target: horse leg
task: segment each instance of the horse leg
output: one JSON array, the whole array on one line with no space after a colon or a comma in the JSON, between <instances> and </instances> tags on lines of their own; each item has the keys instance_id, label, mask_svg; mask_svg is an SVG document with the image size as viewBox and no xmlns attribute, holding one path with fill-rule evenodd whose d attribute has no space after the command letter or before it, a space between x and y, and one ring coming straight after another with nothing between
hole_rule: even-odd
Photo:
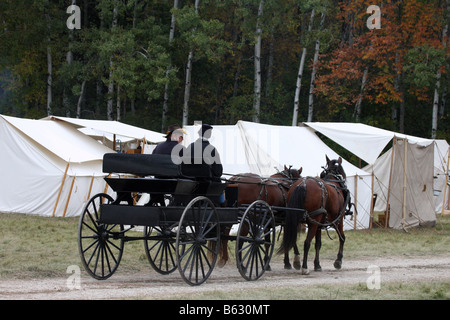
<instances>
[{"instance_id":1,"label":"horse leg","mask_svg":"<svg viewBox=\"0 0 450 320\"><path fill-rule=\"evenodd\" d=\"M293 260L294 267L296 270L300 270L301 268L300 259L300 255L297 244L295 243L293 247L295 256L294 257L294 262ZM302 224L299 224L297 228L299 233L299 234L304 233L306 229L305 224L301 223Z\"/></svg>"},{"instance_id":2,"label":"horse leg","mask_svg":"<svg viewBox=\"0 0 450 320\"><path fill-rule=\"evenodd\" d=\"M302 275L308 275L309 273L308 267L307 264L308 252L310 248L311 241L315 234L317 229L317 225L313 224L309 224L308 227L308 233L304 243L304 253L303 262L301 270Z\"/></svg>"},{"instance_id":3,"label":"horse leg","mask_svg":"<svg viewBox=\"0 0 450 320\"><path fill-rule=\"evenodd\" d=\"M294 248L294 262L293 260L294 267L296 270L300 270L301 269L300 258L300 254L296 243L293 248Z\"/></svg>"},{"instance_id":4,"label":"horse leg","mask_svg":"<svg viewBox=\"0 0 450 320\"><path fill-rule=\"evenodd\" d=\"M288 270L292 269L292 267L289 260L289 250L285 250L284 259L284 269Z\"/></svg>"},{"instance_id":5,"label":"horse leg","mask_svg":"<svg viewBox=\"0 0 450 320\"><path fill-rule=\"evenodd\" d=\"M343 230L343 223L342 218L339 224L337 230L339 237L339 243L340 243L339 247L339 251L337 257L337 258L334 263L334 267L337 269L341 269L342 265L343 251L343 249L345 241L345 236Z\"/></svg>"},{"instance_id":6,"label":"horse leg","mask_svg":"<svg viewBox=\"0 0 450 320\"><path fill-rule=\"evenodd\" d=\"M317 228L317 231L315 237L315 247L316 253L314 263L314 270L319 272L323 270L322 269L320 265L319 256L319 254L321 246L321 228Z\"/></svg>"}]
</instances>

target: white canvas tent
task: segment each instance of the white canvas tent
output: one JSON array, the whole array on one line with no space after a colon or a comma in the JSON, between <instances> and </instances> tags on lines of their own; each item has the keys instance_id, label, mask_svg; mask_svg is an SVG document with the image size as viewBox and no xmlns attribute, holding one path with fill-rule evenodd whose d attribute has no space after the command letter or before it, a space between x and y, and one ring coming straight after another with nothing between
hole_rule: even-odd
<instances>
[{"instance_id":1,"label":"white canvas tent","mask_svg":"<svg viewBox=\"0 0 450 320\"><path fill-rule=\"evenodd\" d=\"M160 133L130 125L116 121L98 120L78 119L74 118L62 117L51 116L41 120L53 120L62 121L70 124L76 127L81 128L90 128L95 130L98 132L108 133L114 135L118 135L122 136L141 140L144 139L148 142L157 143L165 141L164 135Z\"/></svg>"},{"instance_id":2,"label":"white canvas tent","mask_svg":"<svg viewBox=\"0 0 450 320\"><path fill-rule=\"evenodd\" d=\"M376 202L375 211L390 211L389 227L398 228L429 224L435 222L435 212L439 212L442 207L444 192L440 192L445 184L445 170L448 154L448 143L444 140L432 140L403 134L381 129L358 123L306 123L306 125L320 132L370 164L363 169L373 173L375 178L374 191L378 197ZM380 157L381 153L390 141L394 141L394 145L399 144L394 153L390 150ZM433 190L439 190L435 193L440 196L435 196Z\"/></svg>"},{"instance_id":3,"label":"white canvas tent","mask_svg":"<svg viewBox=\"0 0 450 320\"><path fill-rule=\"evenodd\" d=\"M128 142L137 140L138 142L145 141L143 153L151 153L154 146L149 145L146 143L156 144L165 141L166 139L163 134L153 131L141 128L116 121L98 120L79 119L64 117L49 116L41 120L51 120L64 122L78 129L82 132L92 137L98 138L103 137L102 142L109 147L115 150L115 141Z\"/></svg>"},{"instance_id":4,"label":"white canvas tent","mask_svg":"<svg viewBox=\"0 0 450 320\"><path fill-rule=\"evenodd\" d=\"M265 176L273 174L287 166L291 165L295 168L303 168L302 176L318 176L322 171L321 166L325 166L325 154L331 159L337 159L339 155L322 142L312 129L307 127L276 126L242 121L233 126L215 126L210 141L218 150L226 175L250 172ZM372 192L371 190L372 178L370 174L352 165L344 159L343 166L347 176L347 184L352 196L352 200L357 202L358 214L356 218L345 220L345 229L364 228L369 227ZM184 128L188 133L185 143L186 145L198 138L199 126L188 126Z\"/></svg>"},{"instance_id":5,"label":"white canvas tent","mask_svg":"<svg viewBox=\"0 0 450 320\"><path fill-rule=\"evenodd\" d=\"M1 179L0 188L0 212L32 214L46 216L75 216L79 215L85 202L94 194L105 191L105 183L103 179L102 164L103 155L113 151L78 131L70 125L63 122L22 119L0 115L0 175Z\"/></svg>"}]
</instances>

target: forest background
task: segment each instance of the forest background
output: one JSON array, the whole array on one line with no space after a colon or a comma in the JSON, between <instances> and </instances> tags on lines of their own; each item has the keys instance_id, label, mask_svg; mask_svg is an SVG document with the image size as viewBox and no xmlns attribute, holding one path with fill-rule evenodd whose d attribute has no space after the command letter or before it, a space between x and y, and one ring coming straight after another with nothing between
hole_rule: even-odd
<instances>
[{"instance_id":1,"label":"forest background","mask_svg":"<svg viewBox=\"0 0 450 320\"><path fill-rule=\"evenodd\" d=\"M152 130L164 132L170 123L192 124L194 119L213 124L235 124L238 119L278 125L295 125L303 121L335 121L358 122L419 136L450 139L448 24L450 20L450 0L387 0L382 2L358 0L110 0L0 0L0 114L31 118L40 118L51 115L96 119L117 120ZM372 5L377 5L381 12L379 28L370 29L377 22L367 10Z\"/></svg>"}]
</instances>

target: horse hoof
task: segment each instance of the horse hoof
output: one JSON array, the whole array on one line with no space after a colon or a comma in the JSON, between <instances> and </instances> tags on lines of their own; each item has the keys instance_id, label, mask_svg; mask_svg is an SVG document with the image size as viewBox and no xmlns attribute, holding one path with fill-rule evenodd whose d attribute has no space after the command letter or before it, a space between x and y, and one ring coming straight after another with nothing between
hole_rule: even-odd
<instances>
[{"instance_id":1,"label":"horse hoof","mask_svg":"<svg viewBox=\"0 0 450 320\"><path fill-rule=\"evenodd\" d=\"M271 267L269 266L271 265L267 265L265 268L265 271L272 271Z\"/></svg>"},{"instance_id":2,"label":"horse hoof","mask_svg":"<svg viewBox=\"0 0 450 320\"><path fill-rule=\"evenodd\" d=\"M291 270L292 268L293 267L289 264L285 264L284 269L287 270Z\"/></svg>"},{"instance_id":3,"label":"horse hoof","mask_svg":"<svg viewBox=\"0 0 450 320\"><path fill-rule=\"evenodd\" d=\"M294 267L296 270L300 270L301 269L301 265L299 261L294 261Z\"/></svg>"},{"instance_id":4,"label":"horse hoof","mask_svg":"<svg viewBox=\"0 0 450 320\"><path fill-rule=\"evenodd\" d=\"M305 268L301 268L301 274L304 275L309 275L310 274L309 269Z\"/></svg>"},{"instance_id":5,"label":"horse hoof","mask_svg":"<svg viewBox=\"0 0 450 320\"><path fill-rule=\"evenodd\" d=\"M322 268L319 266L320 267L316 267L315 266L314 271L318 272L322 272Z\"/></svg>"},{"instance_id":6,"label":"horse hoof","mask_svg":"<svg viewBox=\"0 0 450 320\"><path fill-rule=\"evenodd\" d=\"M336 260L334 263L334 267L339 270L340 268L341 270L342 265L342 261Z\"/></svg>"},{"instance_id":7,"label":"horse hoof","mask_svg":"<svg viewBox=\"0 0 450 320\"><path fill-rule=\"evenodd\" d=\"M217 264L219 268L223 268L227 262L226 260L220 259Z\"/></svg>"}]
</instances>

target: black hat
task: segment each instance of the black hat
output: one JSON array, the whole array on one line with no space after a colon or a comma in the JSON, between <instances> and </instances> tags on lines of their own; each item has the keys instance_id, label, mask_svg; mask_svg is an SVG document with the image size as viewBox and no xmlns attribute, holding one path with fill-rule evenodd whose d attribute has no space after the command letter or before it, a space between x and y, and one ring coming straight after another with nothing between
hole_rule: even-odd
<instances>
[{"instance_id":1,"label":"black hat","mask_svg":"<svg viewBox=\"0 0 450 320\"><path fill-rule=\"evenodd\" d=\"M200 131L199 129L199 134L203 136L206 131L213 129L213 127L211 125L207 124L202 124Z\"/></svg>"},{"instance_id":2,"label":"black hat","mask_svg":"<svg viewBox=\"0 0 450 320\"><path fill-rule=\"evenodd\" d=\"M170 138L173 131L177 130L177 129L181 128L178 124L174 124L169 126L167 131L166 134L165 138Z\"/></svg>"}]
</instances>

